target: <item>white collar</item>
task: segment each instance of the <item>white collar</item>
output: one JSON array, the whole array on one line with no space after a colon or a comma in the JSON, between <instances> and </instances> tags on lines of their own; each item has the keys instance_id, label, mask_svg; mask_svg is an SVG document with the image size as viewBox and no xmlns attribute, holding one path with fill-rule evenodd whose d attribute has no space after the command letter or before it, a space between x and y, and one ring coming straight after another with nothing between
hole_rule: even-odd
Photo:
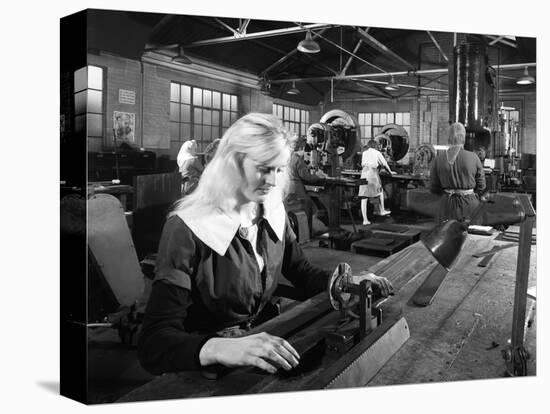
<instances>
[{"instance_id":1,"label":"white collar","mask_svg":"<svg viewBox=\"0 0 550 414\"><path fill-rule=\"evenodd\" d=\"M221 256L224 256L230 244L239 228L241 222L241 218L239 213L235 211L229 212L224 212L216 208L202 208L192 206L176 213L181 218L197 237ZM268 196L263 204L264 219L266 219L280 241L284 240L283 239L286 222L286 212L283 204L282 197L279 191L273 190Z\"/></svg>"}]
</instances>

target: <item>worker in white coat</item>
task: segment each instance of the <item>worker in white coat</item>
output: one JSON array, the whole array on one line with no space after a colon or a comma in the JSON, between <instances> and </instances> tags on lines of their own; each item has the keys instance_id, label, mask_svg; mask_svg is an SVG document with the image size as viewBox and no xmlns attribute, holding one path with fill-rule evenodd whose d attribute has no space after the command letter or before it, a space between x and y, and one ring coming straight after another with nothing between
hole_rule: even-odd
<instances>
[{"instance_id":1,"label":"worker in white coat","mask_svg":"<svg viewBox=\"0 0 550 414\"><path fill-rule=\"evenodd\" d=\"M358 196L361 198L361 211L363 218L363 225L371 224L367 217L367 203L369 199L379 198L378 204L379 208L375 215L385 216L391 214L391 211L385 209L384 204L384 198L381 180L379 174L379 167L384 167L390 174L397 174L392 171L383 155L378 149L378 142L372 139L367 144L367 148L362 154L362 170L360 178L366 181L367 183L360 185Z\"/></svg>"}]
</instances>

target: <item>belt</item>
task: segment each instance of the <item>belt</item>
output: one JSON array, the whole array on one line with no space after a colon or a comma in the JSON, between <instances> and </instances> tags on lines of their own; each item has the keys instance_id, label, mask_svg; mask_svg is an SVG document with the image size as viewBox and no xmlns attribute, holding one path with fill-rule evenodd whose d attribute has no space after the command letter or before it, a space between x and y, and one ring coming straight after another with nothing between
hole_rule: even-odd
<instances>
[{"instance_id":1,"label":"belt","mask_svg":"<svg viewBox=\"0 0 550 414\"><path fill-rule=\"evenodd\" d=\"M444 189L444 190L447 194L454 195L461 195L461 196L465 195L469 195L474 194L474 190L472 189Z\"/></svg>"}]
</instances>

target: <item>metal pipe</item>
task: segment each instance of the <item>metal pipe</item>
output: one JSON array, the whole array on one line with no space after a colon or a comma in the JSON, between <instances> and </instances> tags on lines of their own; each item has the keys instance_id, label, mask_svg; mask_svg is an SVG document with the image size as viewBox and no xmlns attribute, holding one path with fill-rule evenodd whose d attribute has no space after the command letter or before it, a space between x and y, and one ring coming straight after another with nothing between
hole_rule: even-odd
<instances>
[{"instance_id":1,"label":"metal pipe","mask_svg":"<svg viewBox=\"0 0 550 414\"><path fill-rule=\"evenodd\" d=\"M267 31L243 34L238 37L231 36L197 41L184 45L186 49L189 48L204 46L209 45L226 43L238 41L270 37L288 34L293 34L308 31L314 29L318 29L335 26L331 24L310 24L308 25L300 25L295 27L271 30Z\"/></svg>"},{"instance_id":2,"label":"metal pipe","mask_svg":"<svg viewBox=\"0 0 550 414\"><path fill-rule=\"evenodd\" d=\"M440 68L436 69L430 69L410 71L400 71L381 73L362 74L352 75L337 76L336 79L355 79L378 78L386 78L389 76L402 76L406 75L411 76L431 74L443 74L448 73L448 68ZM331 77L326 76L322 77L300 78L290 78L288 79L271 81L272 84L278 83L299 82L330 81ZM507 70L522 69L525 67L536 67L537 63L520 63L516 64L495 65L491 67L501 70Z\"/></svg>"}]
</instances>

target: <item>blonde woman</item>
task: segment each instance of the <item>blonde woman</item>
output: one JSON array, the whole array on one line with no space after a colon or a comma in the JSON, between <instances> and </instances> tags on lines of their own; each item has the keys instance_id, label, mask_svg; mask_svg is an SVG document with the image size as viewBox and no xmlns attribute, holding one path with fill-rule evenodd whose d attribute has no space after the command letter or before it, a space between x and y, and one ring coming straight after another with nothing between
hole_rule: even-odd
<instances>
[{"instance_id":1,"label":"blonde woman","mask_svg":"<svg viewBox=\"0 0 550 414\"><path fill-rule=\"evenodd\" d=\"M330 273L314 266L306 260L289 225L283 204L283 200L289 180L287 168L291 153L292 137L272 115L251 113L236 121L223 136L213 158L207 165L195 191L180 201L167 219L160 242L154 282L145 315L137 353L144 368L155 374L173 371L194 370L214 364L229 366L254 366L272 373L279 369L290 370L299 363L300 356L286 340L265 333L246 335L249 329L263 320L265 309L283 275L307 296L325 291ZM382 293L388 294L391 286L385 278L372 277Z\"/></svg>"}]
</instances>

